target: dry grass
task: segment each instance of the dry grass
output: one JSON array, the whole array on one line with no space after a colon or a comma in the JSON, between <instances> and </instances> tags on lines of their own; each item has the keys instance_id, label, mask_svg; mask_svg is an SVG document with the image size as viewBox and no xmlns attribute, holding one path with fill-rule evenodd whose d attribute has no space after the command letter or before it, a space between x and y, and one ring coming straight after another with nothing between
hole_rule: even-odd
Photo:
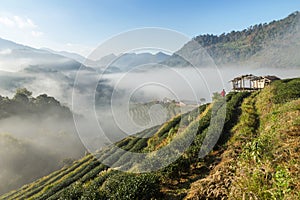
<instances>
[{"instance_id":1,"label":"dry grass","mask_svg":"<svg viewBox=\"0 0 300 200\"><path fill-rule=\"evenodd\" d=\"M234 134L232 138L228 141L226 149L220 156L221 160L210 172L206 177L198 180L191 184L191 187L185 199L300 199L300 118L300 99L287 102L283 104L272 104L273 88L269 87L258 94L255 94L245 100L242 106L242 114L237 124L232 130ZM258 126L253 128L257 120L259 120Z\"/></svg>"}]
</instances>

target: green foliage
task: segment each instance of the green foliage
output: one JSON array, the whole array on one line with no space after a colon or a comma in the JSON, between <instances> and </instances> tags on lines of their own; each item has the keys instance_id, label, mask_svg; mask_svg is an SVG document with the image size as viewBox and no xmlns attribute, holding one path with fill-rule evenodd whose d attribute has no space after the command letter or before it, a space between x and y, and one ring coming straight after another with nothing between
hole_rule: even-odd
<instances>
[{"instance_id":1,"label":"green foliage","mask_svg":"<svg viewBox=\"0 0 300 200\"><path fill-rule=\"evenodd\" d=\"M290 185L292 181L291 177L289 173L285 168L278 166L275 173L274 178L273 186L275 189L274 193L273 191L272 194L272 198L275 199L283 199L285 198L283 197L291 191L291 189Z\"/></svg>"},{"instance_id":2,"label":"green foliage","mask_svg":"<svg viewBox=\"0 0 300 200\"><path fill-rule=\"evenodd\" d=\"M99 187L94 183L92 183L83 188L84 190L80 199L81 200L106 200L106 196L102 193L99 191Z\"/></svg>"},{"instance_id":3,"label":"green foliage","mask_svg":"<svg viewBox=\"0 0 300 200\"><path fill-rule=\"evenodd\" d=\"M101 164L99 165L87 173L81 178L81 182L85 182L91 180L97 176L100 172L108 168L105 165Z\"/></svg>"},{"instance_id":4,"label":"green foliage","mask_svg":"<svg viewBox=\"0 0 300 200\"><path fill-rule=\"evenodd\" d=\"M32 94L33 93L29 91L25 88L20 88L18 89L17 89L16 93L13 98L14 101L20 103L27 104L29 101L29 99Z\"/></svg>"},{"instance_id":5,"label":"green foliage","mask_svg":"<svg viewBox=\"0 0 300 200\"><path fill-rule=\"evenodd\" d=\"M258 199L297 199L298 195L294 188L299 188L299 175L299 170L293 168L297 163L298 154L297 150L299 142L297 136L285 134L288 130L297 132L298 129L294 129L297 125L294 120L296 119L299 111L299 101L292 101L299 98L298 87L299 79L275 81L271 86L266 88L259 93L255 93L248 98L244 102L242 106L242 115L237 126L233 129L237 133L233 138L232 142L236 147L241 146L236 164L236 176L232 186L231 198L238 198L242 196L247 199L253 198Z\"/></svg>"},{"instance_id":6,"label":"green foliage","mask_svg":"<svg viewBox=\"0 0 300 200\"><path fill-rule=\"evenodd\" d=\"M130 150L132 152L139 152L144 148L148 145L147 144L148 138L140 138Z\"/></svg>"},{"instance_id":7,"label":"green foliage","mask_svg":"<svg viewBox=\"0 0 300 200\"><path fill-rule=\"evenodd\" d=\"M123 139L115 144L117 147L122 148L120 147L125 147L132 139L132 137L125 137L127 138Z\"/></svg>"},{"instance_id":8,"label":"green foliage","mask_svg":"<svg viewBox=\"0 0 300 200\"><path fill-rule=\"evenodd\" d=\"M102 192L106 195L108 199L117 200L122 199L126 200L126 199L130 200L135 199L150 199L155 198L160 196L159 177L153 173L145 174L135 174L125 173L121 173L110 177L106 180L101 188L101 192Z\"/></svg>"},{"instance_id":9,"label":"green foliage","mask_svg":"<svg viewBox=\"0 0 300 200\"><path fill-rule=\"evenodd\" d=\"M168 134L170 129L180 123L182 115L179 115L172 118L172 119L162 125L159 129L154 135L154 136L149 139L148 142L147 146L145 150L147 151L151 151L155 150L155 149L160 143L163 139L163 138L167 137Z\"/></svg>"},{"instance_id":10,"label":"green foliage","mask_svg":"<svg viewBox=\"0 0 300 200\"><path fill-rule=\"evenodd\" d=\"M16 199L19 198L27 198L32 196L43 190L43 188L47 185L51 185L70 173L85 163L88 162L91 158L92 157L88 156L80 160L75 162L73 165L67 168L63 168L62 170L58 171L60 173L55 173L51 174L48 176L38 180L39 181L35 182L30 186L32 187L28 187L25 189L20 191L11 197Z\"/></svg>"},{"instance_id":11,"label":"green foliage","mask_svg":"<svg viewBox=\"0 0 300 200\"><path fill-rule=\"evenodd\" d=\"M299 12L295 12L290 15L286 18L281 20L275 21L268 24L262 24L251 26L247 29L240 31L233 31L226 34L224 33L218 36L210 34L200 35L194 38L200 45L206 49L209 55L213 58L214 62L218 64L230 63L237 63L240 61L244 61L250 58L263 49L264 45L269 41L282 39L289 34L293 34L298 32L298 26L300 16Z\"/></svg>"},{"instance_id":12,"label":"green foliage","mask_svg":"<svg viewBox=\"0 0 300 200\"><path fill-rule=\"evenodd\" d=\"M270 145L269 139L265 138L258 138L254 140L250 142L249 142L245 145L244 150L241 155L244 159L251 160L255 161L253 162L255 163L253 164L262 162L263 154L266 153L270 152L270 150L269 143Z\"/></svg>"},{"instance_id":13,"label":"green foliage","mask_svg":"<svg viewBox=\"0 0 300 200\"><path fill-rule=\"evenodd\" d=\"M43 199L51 197L53 195L62 189L66 187L67 187L81 178L86 174L92 170L94 168L99 165L99 162L96 160L94 159L88 163L85 164L68 174L68 176L52 185L52 186L49 190L45 190L45 187L43 192L39 195L37 195L36 199Z\"/></svg>"},{"instance_id":14,"label":"green foliage","mask_svg":"<svg viewBox=\"0 0 300 200\"><path fill-rule=\"evenodd\" d=\"M129 109L129 113L133 121L134 121L139 124L143 124L146 125L150 120L149 109L153 106L160 106L165 112L167 119L169 119L175 116L181 112L182 108L177 105L175 101L166 102L156 101L149 101L151 102L143 103L134 103L130 104Z\"/></svg>"},{"instance_id":15,"label":"green foliage","mask_svg":"<svg viewBox=\"0 0 300 200\"><path fill-rule=\"evenodd\" d=\"M224 125L223 129L218 142L219 145L223 145L231 136L231 129L233 128L237 121L241 113L240 107L244 99L250 95L250 93L248 92L239 92L237 93L228 93L231 94L227 97L226 95L226 111ZM219 114L222 115L222 113Z\"/></svg>"},{"instance_id":16,"label":"green foliage","mask_svg":"<svg viewBox=\"0 0 300 200\"><path fill-rule=\"evenodd\" d=\"M182 156L180 156L177 160L161 170L161 173L164 178L176 179L180 179L182 173L187 172L190 170L190 164L191 164L189 160Z\"/></svg>"},{"instance_id":17,"label":"green foliage","mask_svg":"<svg viewBox=\"0 0 300 200\"><path fill-rule=\"evenodd\" d=\"M209 104L205 104L200 106L199 107L194 109L191 111L182 115L181 124L181 126L185 126L185 127L189 125L189 123L190 123L198 117L198 115L205 111L205 110Z\"/></svg>"},{"instance_id":18,"label":"green foliage","mask_svg":"<svg viewBox=\"0 0 300 200\"><path fill-rule=\"evenodd\" d=\"M259 169L254 169L248 172L246 178L242 181L242 185L244 190L245 197L248 198L267 199L265 200L272 199L276 200L279 199L286 199L286 195L290 193L292 189L291 187L292 179L289 173L284 167L278 166L275 172L267 171Z\"/></svg>"},{"instance_id":19,"label":"green foliage","mask_svg":"<svg viewBox=\"0 0 300 200\"><path fill-rule=\"evenodd\" d=\"M300 80L299 78L297 79L288 79L274 82L272 85L274 88L274 95L273 99L274 103L283 103L287 102L291 100L298 99L300 96Z\"/></svg>"},{"instance_id":20,"label":"green foliage","mask_svg":"<svg viewBox=\"0 0 300 200\"><path fill-rule=\"evenodd\" d=\"M60 198L58 199L63 200L76 200L80 199L83 194L84 189L83 188L81 184L82 183L76 183L72 185L73 186L69 188L62 193Z\"/></svg>"},{"instance_id":21,"label":"green foliage","mask_svg":"<svg viewBox=\"0 0 300 200\"><path fill-rule=\"evenodd\" d=\"M111 166L119 160L119 158L123 156L126 152L126 151L121 150L117 148L115 148L115 151L114 151L105 158L107 159L101 160L101 161L106 164L110 166Z\"/></svg>"},{"instance_id":22,"label":"green foliage","mask_svg":"<svg viewBox=\"0 0 300 200\"><path fill-rule=\"evenodd\" d=\"M29 91L25 88L18 88L16 91L15 97L19 95L23 95L29 97L31 97L32 93L32 92Z\"/></svg>"},{"instance_id":23,"label":"green foliage","mask_svg":"<svg viewBox=\"0 0 300 200\"><path fill-rule=\"evenodd\" d=\"M35 116L39 117L44 118L55 115L55 116L62 117L71 118L72 114L69 108L61 105L59 101L52 97L50 97L45 94L40 95L35 98L31 97L32 93L25 88L20 88L22 89L17 89L16 93L12 99L10 99L7 97L0 97L0 118L7 118L13 116L22 116L26 115L26 117L31 116Z\"/></svg>"},{"instance_id":24,"label":"green foliage","mask_svg":"<svg viewBox=\"0 0 300 200\"><path fill-rule=\"evenodd\" d=\"M59 194L59 200L105 200L106 198L101 192L100 194L99 188L95 183L87 184L89 185L84 185L80 182L77 182L73 184L65 190Z\"/></svg>"},{"instance_id":25,"label":"green foliage","mask_svg":"<svg viewBox=\"0 0 300 200\"><path fill-rule=\"evenodd\" d=\"M167 134L171 128L176 126L179 122L180 124L181 116L182 115L179 115L177 116L172 119L167 123L164 124L159 130L159 131L155 134L159 137L163 136L166 132Z\"/></svg>"},{"instance_id":26,"label":"green foliage","mask_svg":"<svg viewBox=\"0 0 300 200\"><path fill-rule=\"evenodd\" d=\"M214 92L212 98L213 101L217 101L223 98L220 93L216 92Z\"/></svg>"}]
</instances>

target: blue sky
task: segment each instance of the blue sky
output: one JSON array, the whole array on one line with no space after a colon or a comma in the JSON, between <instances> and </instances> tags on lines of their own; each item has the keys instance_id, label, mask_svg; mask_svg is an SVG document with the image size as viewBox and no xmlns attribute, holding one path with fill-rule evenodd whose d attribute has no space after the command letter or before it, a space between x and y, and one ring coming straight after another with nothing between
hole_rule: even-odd
<instances>
[{"instance_id":1,"label":"blue sky","mask_svg":"<svg viewBox=\"0 0 300 200\"><path fill-rule=\"evenodd\" d=\"M273 20L280 19L297 10L300 10L300 0L253 0L249 1L235 0L185 0L187 1L168 0L100 0L96 1L62 0L41 1L37 0L1 0L0 7L0 37L35 47L47 47L59 50L65 50L72 51L86 55L98 45L112 36L125 31L136 28L149 27L159 27L171 29L181 32L192 38L193 37L200 34L219 34L233 30L241 30L257 23L269 22Z\"/></svg>"}]
</instances>

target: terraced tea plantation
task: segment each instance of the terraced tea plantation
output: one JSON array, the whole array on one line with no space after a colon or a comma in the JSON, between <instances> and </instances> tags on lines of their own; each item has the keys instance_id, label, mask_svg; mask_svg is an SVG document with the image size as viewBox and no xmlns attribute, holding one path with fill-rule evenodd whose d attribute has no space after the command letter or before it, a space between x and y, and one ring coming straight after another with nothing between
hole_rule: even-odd
<instances>
[{"instance_id":1,"label":"terraced tea plantation","mask_svg":"<svg viewBox=\"0 0 300 200\"><path fill-rule=\"evenodd\" d=\"M53 173L21 188L1 196L1 199L184 199L240 199L244 198L249 199L300 199L300 168L299 149L300 141L299 137L300 127L300 79L289 79L275 82L261 91L250 93L246 92L230 93L224 98L216 96L213 103L202 105L188 113L176 115L167 122L128 137L94 154L87 155L71 165ZM157 171L146 173L132 173L119 171L118 169L138 172L145 168L132 153L145 153L158 152L161 148L193 136L192 144L186 148L183 154L171 164ZM221 135L213 150L203 158L199 158L199 152L207 135L218 131L219 127L212 122L212 116L216 116L216 120L221 120L217 117L221 115L225 113L224 126L221 130ZM112 168L102 164L107 162Z\"/></svg>"}]
</instances>

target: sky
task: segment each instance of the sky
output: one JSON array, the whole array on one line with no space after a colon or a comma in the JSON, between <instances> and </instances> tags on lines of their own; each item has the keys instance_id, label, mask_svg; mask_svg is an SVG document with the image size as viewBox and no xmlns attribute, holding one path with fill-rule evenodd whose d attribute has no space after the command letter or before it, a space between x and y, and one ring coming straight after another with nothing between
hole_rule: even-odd
<instances>
[{"instance_id":1,"label":"sky","mask_svg":"<svg viewBox=\"0 0 300 200\"><path fill-rule=\"evenodd\" d=\"M37 48L45 47L57 50L64 50L77 53L86 56L100 44L104 42L111 37L123 32L138 28L151 27L159 27L178 31L191 38L201 34L220 34L234 30L241 30L255 24L268 22L286 17L291 13L300 9L300 0L253 0L249 1L233 0L169 0L100 0L96 1L88 0L49 0L45 1L35 0L0 0L0 37Z\"/></svg>"}]
</instances>

